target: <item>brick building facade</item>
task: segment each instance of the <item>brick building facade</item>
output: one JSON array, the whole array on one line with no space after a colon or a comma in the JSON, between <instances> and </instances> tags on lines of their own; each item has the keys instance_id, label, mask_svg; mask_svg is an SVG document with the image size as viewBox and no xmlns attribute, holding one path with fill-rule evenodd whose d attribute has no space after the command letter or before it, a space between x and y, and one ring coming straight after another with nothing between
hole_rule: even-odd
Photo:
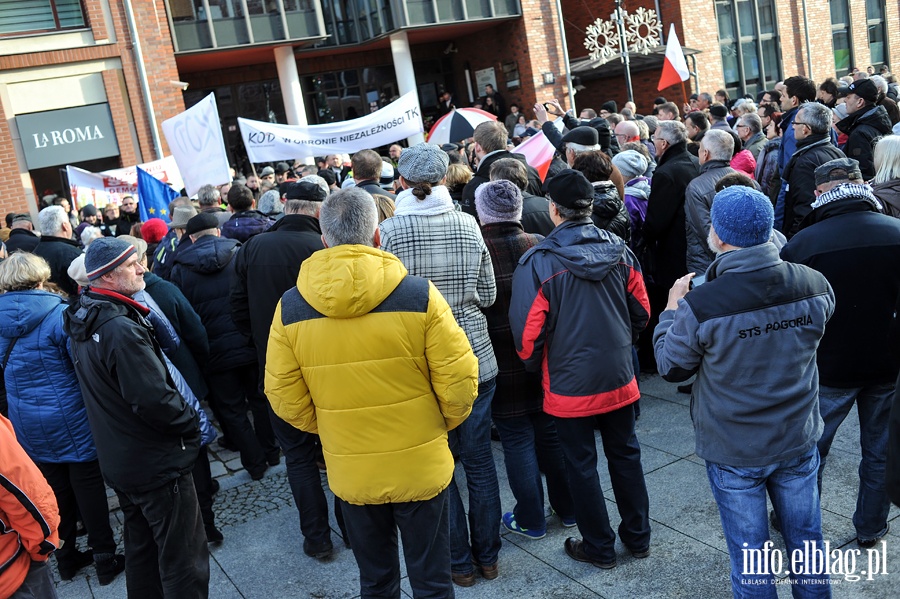
<instances>
[{"instance_id":1,"label":"brick building facade","mask_svg":"<svg viewBox=\"0 0 900 599\"><path fill-rule=\"evenodd\" d=\"M0 199L0 211L35 211L43 189L59 189L59 163L30 168L16 118L96 104L108 105L119 153L82 164L88 171L128 166L158 158L153 127L212 92L216 94L230 156L236 164L241 149L236 117L286 121L274 48L292 46L309 123L348 118L399 93L390 40L391 32L406 31L423 113L435 114L437 94L445 88L452 92L459 107L482 95L485 72L508 103L518 103L530 118L532 103L556 98L568 106L563 40L555 3L544 0L491 0L479 3L457 0L433 4L439 10L431 15L427 3L375 1L381 12L341 16L336 0L301 3L267 2L265 6L279 6L278 14L258 2L245 2L252 15L224 14L238 4L215 0L131 0L150 99L145 97L124 0L81 0L82 25L56 26L56 30L4 34L4 9L0 6L0 171L10 188ZM698 52L687 61L694 75L685 85L657 91L662 59L660 54L632 70L633 92L639 111L648 112L659 94L681 105L685 94L728 87L735 93L760 89L792 74L810 75L816 82L835 75L839 39L848 39L844 59L864 68L874 59L870 50L871 18L865 0L808 1L805 20L800 3L759 0L629 0L627 9L658 9L665 33L672 22L684 47ZM561 0L566 46L572 65L586 58L585 28L597 18L608 19L615 8L613 0ZM621 67L613 61L601 73L586 73L575 100L578 107L597 107L608 99L624 104L627 94ZM890 64L900 64L900 40L890 39L900 26L900 4L886 1L882 7L886 46L876 48ZM846 32L833 25L830 5L847 3ZM282 27L282 42L257 27L260 23ZM226 39L221 24L238 27L244 21L246 30ZM759 8L749 27L738 5ZM732 49L726 36L731 17L738 32ZM304 14L287 13L288 6L303 7ZM157 135L161 153L167 152L164 136ZM216 8L208 21L204 7ZM179 81L191 85L185 93ZM810 33L807 52L806 22ZM68 162L78 164L77 153Z\"/></svg>"},{"instance_id":2,"label":"brick building facade","mask_svg":"<svg viewBox=\"0 0 900 599\"><path fill-rule=\"evenodd\" d=\"M836 64L830 2L806 2L806 19L800 2L774 2L777 44L777 65L766 66L767 72L777 73L776 81L792 75L808 76L818 83L839 73ZM673 22L683 47L699 51L695 56L696 64L689 58L688 67L697 75L685 83L686 95L698 91L713 92L727 85L720 41L722 6L739 4L734 0L638 0L628 2L627 9L633 11L640 6L650 9L659 8L664 34L668 33L669 24ZM562 0L568 46L571 63L588 55L583 45L586 27L597 18L608 19L615 8L614 0L597 0L584 3L580 0ZM844 0L848 7L850 21L848 30L852 65L863 69L874 62L870 52L869 28L866 0ZM597 107L607 100L615 100L620 107L627 99L624 75L619 68L615 76L589 80L583 84L587 87L576 95L576 104L580 107ZM657 92L661 66L661 62L652 69L632 73L634 98L639 111L650 111L654 98L661 95L681 105L684 96L680 85ZM886 38L885 63L900 65L900 2L883 2ZM809 34L809 53L806 44L807 22ZM761 6L763 1L752 4Z\"/></svg>"},{"instance_id":3,"label":"brick building facade","mask_svg":"<svg viewBox=\"0 0 900 599\"><path fill-rule=\"evenodd\" d=\"M0 213L36 211L37 201L44 190L59 191L61 186L57 167L29 168L15 117L24 114L38 115L46 111L60 111L88 104L108 104L120 153L100 161L105 169L128 166L158 158L154 145L148 107L142 92L134 51L123 2L115 0L83 0L83 25L44 35L0 36L0 173L6 182L7 192L0 199ZM156 124L184 110L181 90L170 82L179 80L163 0L133 2L137 35L141 45ZM73 144L70 163L78 164L78 148ZM162 154L168 150L162 138Z\"/></svg>"}]
</instances>

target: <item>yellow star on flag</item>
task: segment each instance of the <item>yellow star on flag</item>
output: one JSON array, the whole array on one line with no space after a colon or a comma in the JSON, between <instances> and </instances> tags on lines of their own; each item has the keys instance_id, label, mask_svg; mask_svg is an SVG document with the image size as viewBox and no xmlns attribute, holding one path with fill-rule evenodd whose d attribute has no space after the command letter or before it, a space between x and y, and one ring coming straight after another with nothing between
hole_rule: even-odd
<instances>
[{"instance_id":1,"label":"yellow star on flag","mask_svg":"<svg viewBox=\"0 0 900 599\"><path fill-rule=\"evenodd\" d=\"M155 210L157 209L151 207L151 208L148 209L148 212L151 214L155 214Z\"/></svg>"},{"instance_id":2,"label":"yellow star on flag","mask_svg":"<svg viewBox=\"0 0 900 599\"><path fill-rule=\"evenodd\" d=\"M165 209L161 209L160 212L162 215L166 215L167 214L167 210Z\"/></svg>"}]
</instances>

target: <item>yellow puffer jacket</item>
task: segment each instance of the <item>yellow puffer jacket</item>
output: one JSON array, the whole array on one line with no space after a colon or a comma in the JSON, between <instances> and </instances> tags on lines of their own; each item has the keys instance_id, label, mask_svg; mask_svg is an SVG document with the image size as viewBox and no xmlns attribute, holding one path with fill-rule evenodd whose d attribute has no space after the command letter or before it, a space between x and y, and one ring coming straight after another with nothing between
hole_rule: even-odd
<instances>
[{"instance_id":1,"label":"yellow puffer jacket","mask_svg":"<svg viewBox=\"0 0 900 599\"><path fill-rule=\"evenodd\" d=\"M410 275L397 257L374 248L351 244L318 251L302 263L296 287L285 293L276 309L267 348L265 392L276 414L299 429L320 434L332 492L352 504L378 504L428 500L449 486L454 466L446 434L467 418L477 393L478 365L464 331L458 326L445 299L431 282Z\"/></svg>"}]
</instances>

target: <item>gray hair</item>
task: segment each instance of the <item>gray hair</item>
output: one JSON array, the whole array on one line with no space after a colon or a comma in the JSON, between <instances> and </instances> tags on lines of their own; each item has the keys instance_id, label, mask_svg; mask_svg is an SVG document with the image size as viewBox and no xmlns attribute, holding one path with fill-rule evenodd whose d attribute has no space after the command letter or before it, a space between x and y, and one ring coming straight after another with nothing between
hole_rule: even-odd
<instances>
[{"instance_id":1,"label":"gray hair","mask_svg":"<svg viewBox=\"0 0 900 599\"><path fill-rule=\"evenodd\" d=\"M566 142L566 150L572 150L576 156L582 153L599 150L602 150L602 148L599 144L595 145L588 145L580 144L572 142Z\"/></svg>"},{"instance_id":2,"label":"gray hair","mask_svg":"<svg viewBox=\"0 0 900 599\"><path fill-rule=\"evenodd\" d=\"M756 105L751 99L742 98L735 103L734 108L738 113L744 114L755 113L757 109Z\"/></svg>"},{"instance_id":3,"label":"gray hair","mask_svg":"<svg viewBox=\"0 0 900 599\"><path fill-rule=\"evenodd\" d=\"M570 208L557 203L553 202L560 216L567 221L577 221L582 220L591 216L593 211L593 206L591 205L584 208Z\"/></svg>"},{"instance_id":4,"label":"gray hair","mask_svg":"<svg viewBox=\"0 0 900 599\"><path fill-rule=\"evenodd\" d=\"M58 236L62 231L64 223L69 223L68 218L64 210L61 206L56 205L46 207L40 211L38 216L39 220L39 228L42 235L53 236Z\"/></svg>"},{"instance_id":5,"label":"gray hair","mask_svg":"<svg viewBox=\"0 0 900 599\"><path fill-rule=\"evenodd\" d=\"M659 121L656 128L655 135L669 143L669 146L686 141L686 131L683 123L676 121Z\"/></svg>"},{"instance_id":6,"label":"gray hair","mask_svg":"<svg viewBox=\"0 0 900 599\"><path fill-rule=\"evenodd\" d=\"M713 102L713 98L710 94L706 92L701 92L703 93L698 94L698 98L703 98L707 103L711 105Z\"/></svg>"},{"instance_id":7,"label":"gray hair","mask_svg":"<svg viewBox=\"0 0 900 599\"><path fill-rule=\"evenodd\" d=\"M740 124L747 126L753 135L762 131L762 125L760 117L757 113L748 113L740 117Z\"/></svg>"},{"instance_id":8,"label":"gray hair","mask_svg":"<svg viewBox=\"0 0 900 599\"><path fill-rule=\"evenodd\" d=\"M819 134L827 133L832 125L832 111L824 105L816 102L807 102L802 105L795 118L795 120L803 113L802 122L809 126L812 133Z\"/></svg>"},{"instance_id":9,"label":"gray hair","mask_svg":"<svg viewBox=\"0 0 900 599\"><path fill-rule=\"evenodd\" d=\"M335 247L341 245L364 245L371 246L378 223L378 213L374 200L370 194L359 188L349 188L336 191L323 202L319 214L319 220L325 242L330 247Z\"/></svg>"},{"instance_id":10,"label":"gray hair","mask_svg":"<svg viewBox=\"0 0 900 599\"><path fill-rule=\"evenodd\" d=\"M726 131L715 129L710 129L705 134L701 142L701 147L709 152L712 160L719 160L730 161L734 152L734 139L732 135Z\"/></svg>"},{"instance_id":11,"label":"gray hair","mask_svg":"<svg viewBox=\"0 0 900 599\"><path fill-rule=\"evenodd\" d=\"M201 206L218 206L221 202L221 194L218 188L209 184L205 184L197 192L198 202Z\"/></svg>"},{"instance_id":12,"label":"gray hair","mask_svg":"<svg viewBox=\"0 0 900 599\"><path fill-rule=\"evenodd\" d=\"M103 236L102 232L99 227L91 226L83 229L80 235L80 239L83 247L87 248L91 242Z\"/></svg>"},{"instance_id":13,"label":"gray hair","mask_svg":"<svg viewBox=\"0 0 900 599\"><path fill-rule=\"evenodd\" d=\"M874 75L869 78L876 86L881 93L885 95L888 93L889 85L886 79L880 75Z\"/></svg>"},{"instance_id":14,"label":"gray hair","mask_svg":"<svg viewBox=\"0 0 900 599\"><path fill-rule=\"evenodd\" d=\"M258 200L257 209L264 214L271 216L272 215L283 213L283 206L278 190L272 189L262 194Z\"/></svg>"}]
</instances>

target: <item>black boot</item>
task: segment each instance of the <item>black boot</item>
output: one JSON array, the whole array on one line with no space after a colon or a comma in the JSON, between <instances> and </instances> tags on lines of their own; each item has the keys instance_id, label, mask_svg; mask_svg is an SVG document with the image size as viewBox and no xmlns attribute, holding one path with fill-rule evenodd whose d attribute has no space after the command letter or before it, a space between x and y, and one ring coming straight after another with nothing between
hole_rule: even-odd
<instances>
[{"instance_id":1,"label":"black boot","mask_svg":"<svg viewBox=\"0 0 900 599\"><path fill-rule=\"evenodd\" d=\"M60 577L63 581L69 581L76 575L79 570L93 563L94 559L91 551L82 552L76 551L61 562L57 556L57 564Z\"/></svg>"},{"instance_id":2,"label":"black boot","mask_svg":"<svg viewBox=\"0 0 900 599\"><path fill-rule=\"evenodd\" d=\"M97 554L95 561L95 567L99 583L102 587L109 584L125 569L125 555L104 553L106 554Z\"/></svg>"}]
</instances>

